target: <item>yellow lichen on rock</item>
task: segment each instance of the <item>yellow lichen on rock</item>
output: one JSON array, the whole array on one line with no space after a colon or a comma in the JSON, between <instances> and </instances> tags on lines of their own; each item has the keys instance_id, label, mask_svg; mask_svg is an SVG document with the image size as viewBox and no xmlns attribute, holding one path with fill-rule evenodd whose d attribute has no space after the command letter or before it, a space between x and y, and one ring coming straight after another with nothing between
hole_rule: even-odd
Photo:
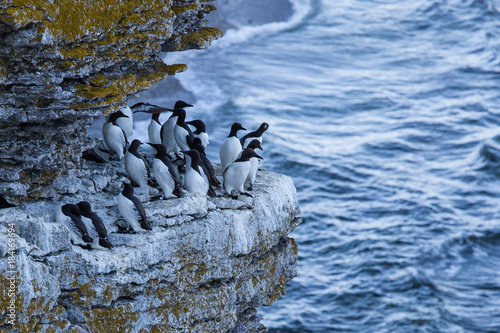
<instances>
[{"instance_id":1,"label":"yellow lichen on rock","mask_svg":"<svg viewBox=\"0 0 500 333\"><path fill-rule=\"evenodd\" d=\"M86 323L92 332L131 332L134 328L134 323L139 319L139 312L134 312L129 304L125 304L106 308L95 308L84 312L84 316L87 318Z\"/></svg>"},{"instance_id":2,"label":"yellow lichen on rock","mask_svg":"<svg viewBox=\"0 0 500 333\"><path fill-rule=\"evenodd\" d=\"M179 36L175 36L176 40L173 45L175 50L179 51L189 49L198 49L205 48L209 46L211 42L223 36L223 33L220 29L212 27L204 27L199 30L191 33Z\"/></svg>"}]
</instances>

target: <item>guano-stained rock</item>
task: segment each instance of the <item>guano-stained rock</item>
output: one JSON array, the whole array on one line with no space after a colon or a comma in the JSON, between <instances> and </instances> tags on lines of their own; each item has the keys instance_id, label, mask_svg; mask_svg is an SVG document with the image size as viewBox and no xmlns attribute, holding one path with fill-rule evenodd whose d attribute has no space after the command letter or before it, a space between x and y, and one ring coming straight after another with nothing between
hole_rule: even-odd
<instances>
[{"instance_id":1,"label":"guano-stained rock","mask_svg":"<svg viewBox=\"0 0 500 333\"><path fill-rule=\"evenodd\" d=\"M253 197L240 196L241 201L224 197L208 198L186 194L181 198L145 202L144 206L154 230L133 234L118 234L116 224L120 219L116 206L116 197L120 190L118 186L111 186L103 191L80 191L66 196L64 202L47 201L23 204L17 207L0 210L0 232L4 238L9 223L16 222L18 309L17 328L19 332L40 331L52 327L54 332L227 332L259 332L265 329L259 321L255 308L270 304L285 292L285 283L296 276L297 248L293 240L287 237L299 221L296 216L299 212L295 189L290 178L260 169L254 186ZM75 203L83 199L90 200L94 209L103 219L110 233L109 238L115 247L111 250L87 250L71 244L66 229L55 221L55 210L67 201ZM91 179L101 176L98 171L109 172L104 165L86 160L81 171ZM109 182L118 184L123 181L122 169L118 165ZM8 277L7 256L0 259L0 276ZM139 197L148 198L147 190L138 191ZM6 289L0 289L2 299L7 300ZM1 253L7 253L8 249L0 246ZM0 325L8 319L2 314Z\"/></svg>"},{"instance_id":2,"label":"guano-stained rock","mask_svg":"<svg viewBox=\"0 0 500 333\"><path fill-rule=\"evenodd\" d=\"M5 0L0 3L0 199L19 206L0 210L0 329L13 332L265 332L255 308L270 304L285 291L285 283L296 275L297 245L288 235L300 221L295 190L291 178L262 170L258 172L252 197L242 196L237 201L226 197L207 198L187 195L179 199L149 201L150 196L160 194L157 189L136 189L136 194L143 202L154 231L119 235L116 224L120 219L115 203L125 174L122 163L110 159L101 140L88 136L87 129L94 119L126 105L129 98L171 75L186 70L186 64L163 64L159 53L206 47L223 33L217 28L204 27L206 14L216 8L202 0ZM55 221L55 210L65 203L75 203L87 199L107 226L110 240L115 246L113 250L87 250L71 244L66 228ZM15 310L14 327L9 324L8 307L13 299ZM11 277L15 277L15 299L11 295Z\"/></svg>"}]
</instances>

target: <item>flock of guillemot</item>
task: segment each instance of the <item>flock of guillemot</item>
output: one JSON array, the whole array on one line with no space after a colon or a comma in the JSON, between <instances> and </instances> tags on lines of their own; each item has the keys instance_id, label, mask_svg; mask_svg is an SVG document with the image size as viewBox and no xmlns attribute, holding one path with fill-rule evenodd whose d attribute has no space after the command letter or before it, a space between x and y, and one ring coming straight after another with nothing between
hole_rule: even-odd
<instances>
[{"instance_id":1,"label":"flock of guillemot","mask_svg":"<svg viewBox=\"0 0 500 333\"><path fill-rule=\"evenodd\" d=\"M123 189L117 198L118 209L127 226L118 226L118 233L134 233L143 230L152 230L142 203L134 194L134 187L160 186L164 199L179 198L186 192L200 195L217 196L213 188L221 186L231 198L236 199L235 193L251 195L243 191L245 182L249 183L247 190L252 190L261 156L256 153L255 149L263 150L261 146L262 136L269 126L265 122L256 130L238 139L237 134L239 130L247 130L238 122L232 124L229 135L219 149L223 180L222 185L217 178L213 167L205 153L205 147L209 144L209 139L204 121L198 119L186 122L186 112L184 108L194 106L183 101L178 100L172 109L142 102L110 114L102 129L104 140L111 154L124 161L125 168L131 183L123 182ZM65 204L56 212L56 220L67 227L72 243L87 248L112 248L106 228L100 217L92 210L89 202L83 201L76 204ZM129 145L128 139L133 133L133 114L138 112L148 113L152 115L148 130L149 145L153 148L154 155L152 164L153 178L150 173L150 167L145 157L137 151L143 143L135 138ZM160 113L173 112L168 120L162 125L159 120Z\"/></svg>"}]
</instances>

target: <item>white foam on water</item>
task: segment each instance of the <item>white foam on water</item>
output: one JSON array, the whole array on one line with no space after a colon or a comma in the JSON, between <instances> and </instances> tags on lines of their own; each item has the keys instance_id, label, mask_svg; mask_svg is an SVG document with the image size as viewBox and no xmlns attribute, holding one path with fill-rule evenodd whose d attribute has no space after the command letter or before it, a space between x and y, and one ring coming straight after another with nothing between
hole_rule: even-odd
<instances>
[{"instance_id":1,"label":"white foam on water","mask_svg":"<svg viewBox=\"0 0 500 333\"><path fill-rule=\"evenodd\" d=\"M230 29L226 31L223 37L218 40L214 41L207 52L216 52L221 49L225 49L249 40L256 37L266 36L294 28L300 25L311 11L312 7L311 1L290 0L294 13L287 21L269 23L256 26L242 26L236 29ZM184 89L192 93L196 96L196 110L202 110L205 116L211 114L213 110L228 102L229 98L220 87L204 77L200 77L192 68L176 77ZM163 59L167 64L182 63L189 63L191 59L200 56L200 50L191 50L182 52L174 52L166 53Z\"/></svg>"}]
</instances>

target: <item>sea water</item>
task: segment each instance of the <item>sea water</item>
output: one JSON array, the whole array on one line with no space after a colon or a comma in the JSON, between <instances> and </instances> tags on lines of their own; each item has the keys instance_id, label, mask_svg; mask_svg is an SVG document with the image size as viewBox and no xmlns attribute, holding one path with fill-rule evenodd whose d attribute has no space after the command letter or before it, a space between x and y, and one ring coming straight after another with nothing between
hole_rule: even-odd
<instances>
[{"instance_id":1,"label":"sea water","mask_svg":"<svg viewBox=\"0 0 500 333\"><path fill-rule=\"evenodd\" d=\"M170 107L177 98L196 105L188 110L188 119L202 119L206 122L211 142L206 151L213 162L218 162L218 149L236 120L249 129L255 129L265 120L270 126L264 137L262 167L292 177L297 188L303 222L292 234L299 246L298 277L287 284L287 293L271 306L258 309L264 324L273 332L500 332L500 57L500 2L491 0L348 0L295 0L291 3L283 1L221 2L221 9L230 14L225 21L226 35L206 50L174 53L164 56L167 63L186 63L190 70L176 75L175 84L138 98ZM149 121L146 116L136 122L137 137L147 140L146 128Z\"/></svg>"}]
</instances>

